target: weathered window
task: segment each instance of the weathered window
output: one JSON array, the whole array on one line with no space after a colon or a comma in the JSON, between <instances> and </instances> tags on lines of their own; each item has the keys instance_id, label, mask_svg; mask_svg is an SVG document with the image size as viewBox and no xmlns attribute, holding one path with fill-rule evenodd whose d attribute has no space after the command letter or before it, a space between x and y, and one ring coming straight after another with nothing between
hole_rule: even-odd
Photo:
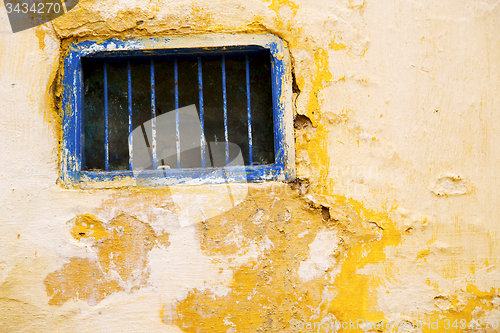
<instances>
[{"instance_id":1,"label":"weathered window","mask_svg":"<svg viewBox=\"0 0 500 333\"><path fill-rule=\"evenodd\" d=\"M62 179L67 183L80 183L84 186L136 185L139 180L141 185L193 184L244 181L280 180L293 178L293 148L291 144L290 75L286 50L279 38L265 35L250 37L251 43L233 35L225 38L193 38L193 47L185 47L190 43L185 37L181 47L179 38L164 40L137 39L129 40L87 41L71 45L66 57L63 78L64 137L63 144Z\"/></svg>"}]
</instances>

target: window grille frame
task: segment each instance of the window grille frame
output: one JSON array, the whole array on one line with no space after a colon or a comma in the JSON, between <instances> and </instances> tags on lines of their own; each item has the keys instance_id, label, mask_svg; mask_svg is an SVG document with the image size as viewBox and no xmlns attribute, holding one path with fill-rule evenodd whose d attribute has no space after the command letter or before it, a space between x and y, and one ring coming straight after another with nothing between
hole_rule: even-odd
<instances>
[{"instance_id":1,"label":"window grille frame","mask_svg":"<svg viewBox=\"0 0 500 333\"><path fill-rule=\"evenodd\" d=\"M60 182L64 187L97 188L110 188L134 186L154 186L215 184L242 181L241 174L245 174L244 180L250 182L295 180L295 153L293 133L292 82L290 56L285 44L279 37L269 34L206 34L208 35L115 39L92 39L72 42L63 55L63 69L60 73L59 82L61 88L62 122L62 145L60 167L61 167ZM193 168L145 170L140 171L140 178L133 170L113 171L86 171L81 168L84 154L83 93L84 85L81 58L95 55L116 59L134 56L155 55L190 54L202 56L211 52L217 54L225 48L234 48L251 51L260 48L269 49L271 56L271 70L274 144L275 162L269 165L234 166L222 168Z\"/></svg>"}]
</instances>

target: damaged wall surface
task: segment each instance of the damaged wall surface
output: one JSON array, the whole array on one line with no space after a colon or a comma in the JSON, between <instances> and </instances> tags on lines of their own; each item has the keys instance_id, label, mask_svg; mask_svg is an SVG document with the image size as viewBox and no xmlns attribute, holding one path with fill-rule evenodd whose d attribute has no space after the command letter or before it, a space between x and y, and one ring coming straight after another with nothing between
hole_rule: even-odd
<instances>
[{"instance_id":1,"label":"damaged wall surface","mask_svg":"<svg viewBox=\"0 0 500 333\"><path fill-rule=\"evenodd\" d=\"M363 325L321 327L320 332L499 332L500 326L500 179L497 172L500 159L500 5L498 0L450 1L375 1L363 0L321 1L300 0L242 1L140 0L110 1L81 0L74 9L47 24L13 34L2 3L0 17L0 332L308 332L308 322L357 322ZM83 190L60 185L60 141L62 137L59 77L66 48L74 41L112 38L198 35L208 33L275 34L287 44L292 61L296 182L269 182L235 185L233 190L246 193L243 200L233 207L205 218L198 212L224 206L224 184L180 187L137 187ZM405 327L379 327L381 323L406 323ZM380 323L373 328L365 322Z\"/></svg>"}]
</instances>

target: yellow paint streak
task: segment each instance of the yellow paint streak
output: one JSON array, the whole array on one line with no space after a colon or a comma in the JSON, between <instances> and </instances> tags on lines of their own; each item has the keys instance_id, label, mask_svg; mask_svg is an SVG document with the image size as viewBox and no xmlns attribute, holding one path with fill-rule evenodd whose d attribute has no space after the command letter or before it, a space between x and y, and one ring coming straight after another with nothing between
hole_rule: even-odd
<instances>
[{"instance_id":1,"label":"yellow paint streak","mask_svg":"<svg viewBox=\"0 0 500 333\"><path fill-rule=\"evenodd\" d=\"M140 29L142 25L138 25L138 22L145 22L154 17L151 13L149 13L141 8L136 8L117 12L113 19L106 20L106 23L110 29L117 32L121 32L135 28Z\"/></svg>"},{"instance_id":2,"label":"yellow paint streak","mask_svg":"<svg viewBox=\"0 0 500 333\"><path fill-rule=\"evenodd\" d=\"M488 291L484 292L480 290L475 286L472 284L468 284L466 288L467 292L476 296L476 297L485 298L489 298L496 293L495 288L492 288Z\"/></svg>"},{"instance_id":3,"label":"yellow paint streak","mask_svg":"<svg viewBox=\"0 0 500 333\"><path fill-rule=\"evenodd\" d=\"M328 153L328 128L326 124L321 121L321 114L319 108L319 104L318 95L328 82L332 81L332 76L329 70L328 52L321 48L319 48L314 55L316 73L312 82L312 88L310 92L307 106L306 115L311 121L312 125L315 129L315 134L308 137L308 140L296 140L296 147L297 151L303 150L308 152L311 170L315 170L311 180L314 192L322 194L330 194L333 183L328 177L330 163L330 159ZM300 79L301 84L305 83Z\"/></svg>"},{"instance_id":4,"label":"yellow paint streak","mask_svg":"<svg viewBox=\"0 0 500 333\"><path fill-rule=\"evenodd\" d=\"M92 215L88 214L84 214L82 215L78 215L74 220L74 225L71 231L71 236L77 240L81 240L83 238L91 238L96 241L103 239L108 237L109 235L102 223L98 218Z\"/></svg>"},{"instance_id":5,"label":"yellow paint streak","mask_svg":"<svg viewBox=\"0 0 500 333\"><path fill-rule=\"evenodd\" d=\"M294 49L303 47L301 39L303 28L296 24L295 20L299 7L300 6L289 0L271 0L269 7L269 9L273 10L276 14L274 18L274 24L270 24L268 19L266 17L256 16L253 21L259 21L258 25L252 24L252 26L262 27L264 31L273 33L284 39L287 43L290 49ZM288 7L291 11L291 17L284 18L281 11L282 7ZM247 29L241 26L241 32Z\"/></svg>"},{"instance_id":6,"label":"yellow paint streak","mask_svg":"<svg viewBox=\"0 0 500 333\"><path fill-rule=\"evenodd\" d=\"M46 33L43 27L39 26L38 26L34 28L35 34L38 39L39 43L39 49L43 51L45 47L45 37Z\"/></svg>"},{"instance_id":7,"label":"yellow paint streak","mask_svg":"<svg viewBox=\"0 0 500 333\"><path fill-rule=\"evenodd\" d=\"M335 51L345 50L346 49L346 45L342 43L337 43L335 37L330 44L329 46L330 48L331 49Z\"/></svg>"},{"instance_id":8,"label":"yellow paint streak","mask_svg":"<svg viewBox=\"0 0 500 333\"><path fill-rule=\"evenodd\" d=\"M363 240L354 244L349 250L341 271L334 283L338 291L334 299L328 306L328 310L334 314L339 321L349 321L349 319L360 318L373 322L377 322L385 319L384 313L377 309L376 305L377 293L377 288L381 285L381 281L379 277L374 275L358 273L359 270L368 265L382 264L389 268L392 264L386 261L385 249L388 247L393 247L401 244L401 234L394 224L389 218L389 213L393 208L388 212L382 212L380 213L364 208L361 203L352 199L346 199L338 196L337 199L340 203L347 203L353 208L357 215L375 224L383 229L381 239L369 241Z\"/></svg>"},{"instance_id":9,"label":"yellow paint streak","mask_svg":"<svg viewBox=\"0 0 500 333\"><path fill-rule=\"evenodd\" d=\"M214 32L212 31L222 30L223 26L214 24L214 20L212 14L206 13L205 13L201 7L197 6L192 6L191 9L191 13L192 17L196 20L197 26L197 27L202 28L209 29L207 30Z\"/></svg>"},{"instance_id":10,"label":"yellow paint streak","mask_svg":"<svg viewBox=\"0 0 500 333\"><path fill-rule=\"evenodd\" d=\"M417 259L425 258L426 256L430 254L430 249L428 249L420 251L417 255Z\"/></svg>"},{"instance_id":11,"label":"yellow paint streak","mask_svg":"<svg viewBox=\"0 0 500 333\"><path fill-rule=\"evenodd\" d=\"M271 5L270 3L269 8L276 12L279 16L279 11L282 6L288 6L293 11L294 15L296 14L298 9L299 9L299 6L292 1L290 0L271 0Z\"/></svg>"},{"instance_id":12,"label":"yellow paint streak","mask_svg":"<svg viewBox=\"0 0 500 333\"><path fill-rule=\"evenodd\" d=\"M160 310L160 312L159 316L162 322L166 324L166 320L167 316L166 306L164 305L163 305Z\"/></svg>"},{"instance_id":13,"label":"yellow paint streak","mask_svg":"<svg viewBox=\"0 0 500 333\"><path fill-rule=\"evenodd\" d=\"M318 92L324 88L325 84L332 80L332 76L329 70L329 59L328 52L322 48L318 48L318 50L314 54L314 59L316 71L313 82L312 87L313 87L309 97L309 102L307 108L307 114L313 123L313 127L317 127L319 118L315 116L318 111L319 113L319 101L317 96Z\"/></svg>"}]
</instances>

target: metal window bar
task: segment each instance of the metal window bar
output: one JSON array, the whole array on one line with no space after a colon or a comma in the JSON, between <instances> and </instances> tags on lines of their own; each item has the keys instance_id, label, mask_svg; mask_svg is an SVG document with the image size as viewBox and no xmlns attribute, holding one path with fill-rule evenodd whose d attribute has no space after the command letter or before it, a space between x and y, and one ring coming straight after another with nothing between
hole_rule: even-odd
<instances>
[{"instance_id":1,"label":"metal window bar","mask_svg":"<svg viewBox=\"0 0 500 333\"><path fill-rule=\"evenodd\" d=\"M155 93L155 86L154 65L154 61L152 57L150 60L151 82L151 112L152 140L152 145L151 143L152 149L152 155L153 169L157 169L157 162L156 139L156 116Z\"/></svg>"},{"instance_id":2,"label":"metal window bar","mask_svg":"<svg viewBox=\"0 0 500 333\"><path fill-rule=\"evenodd\" d=\"M202 61L201 57L197 57L198 65L198 77L199 99L200 116L201 130L201 136L200 140L201 148L201 163L202 168L206 168L206 150L205 152L206 147L204 127L204 114L203 95L203 91L202 68Z\"/></svg>"},{"instance_id":3,"label":"metal window bar","mask_svg":"<svg viewBox=\"0 0 500 333\"><path fill-rule=\"evenodd\" d=\"M179 114L178 110L179 106L179 102L178 81L178 61L176 57L174 60L174 79L175 105L176 115L175 113L176 131L176 148L177 164L177 168L181 168L181 160L180 141L179 120Z\"/></svg>"},{"instance_id":4,"label":"metal window bar","mask_svg":"<svg viewBox=\"0 0 500 333\"><path fill-rule=\"evenodd\" d=\"M128 112L129 120L128 118L129 124L128 142L129 158L129 170L133 170L133 138L132 133L133 129L132 116L132 96L131 73L131 67L130 60L128 60L127 62L127 66L128 100Z\"/></svg>"},{"instance_id":5,"label":"metal window bar","mask_svg":"<svg viewBox=\"0 0 500 333\"><path fill-rule=\"evenodd\" d=\"M229 151L228 140L227 107L226 85L226 74L225 57L226 56L222 55L222 75L223 101L224 123L225 146L225 152L226 166L230 165L229 164Z\"/></svg>"},{"instance_id":6,"label":"metal window bar","mask_svg":"<svg viewBox=\"0 0 500 333\"><path fill-rule=\"evenodd\" d=\"M246 84L246 88L247 106L248 131L248 135L249 155L249 163L251 167L253 164L253 154L252 131L251 111L250 88L250 81L249 62L249 58L247 53L245 56Z\"/></svg>"},{"instance_id":7,"label":"metal window bar","mask_svg":"<svg viewBox=\"0 0 500 333\"><path fill-rule=\"evenodd\" d=\"M104 73L104 105L105 127L105 171L109 171L109 141L108 120L108 84L107 67L107 63L105 60L104 63L103 67Z\"/></svg>"}]
</instances>

